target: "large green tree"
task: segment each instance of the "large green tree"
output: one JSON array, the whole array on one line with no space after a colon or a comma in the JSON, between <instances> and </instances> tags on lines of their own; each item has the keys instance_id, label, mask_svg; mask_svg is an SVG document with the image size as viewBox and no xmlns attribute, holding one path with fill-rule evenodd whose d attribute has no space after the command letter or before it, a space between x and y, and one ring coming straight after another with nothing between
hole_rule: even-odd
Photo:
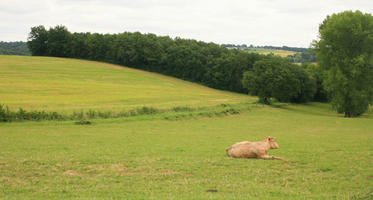
<instances>
[{"instance_id":1,"label":"large green tree","mask_svg":"<svg viewBox=\"0 0 373 200\"><path fill-rule=\"evenodd\" d=\"M246 71L243 76L242 82L243 86L248 89L249 94L255 95L259 96L259 102L266 104L270 104L270 98L275 98L282 102L304 102L310 100L314 93L314 86L313 82L303 68L291 63L288 61L279 57L272 57L255 62L252 70Z\"/></svg>"},{"instance_id":2,"label":"large green tree","mask_svg":"<svg viewBox=\"0 0 373 200\"><path fill-rule=\"evenodd\" d=\"M47 42L48 50L48 55L51 56L62 57L66 57L71 54L69 53L71 50L70 45L70 33L65 26L59 25L52 28L50 28L48 32L48 38Z\"/></svg>"},{"instance_id":3,"label":"large green tree","mask_svg":"<svg viewBox=\"0 0 373 200\"><path fill-rule=\"evenodd\" d=\"M340 113L344 113L346 117L358 116L365 112L373 101L373 16L370 14L364 14L359 11L354 12L350 11L346 11L341 13L335 14L327 17L319 27L319 40L314 43L318 60L322 69L326 71L327 77L324 83L327 90L330 96L333 107Z\"/></svg>"},{"instance_id":4,"label":"large green tree","mask_svg":"<svg viewBox=\"0 0 373 200\"><path fill-rule=\"evenodd\" d=\"M28 37L28 41L27 44L33 56L44 56L48 55L48 32L45 28L44 26L40 25L41 26L32 27Z\"/></svg>"}]
</instances>

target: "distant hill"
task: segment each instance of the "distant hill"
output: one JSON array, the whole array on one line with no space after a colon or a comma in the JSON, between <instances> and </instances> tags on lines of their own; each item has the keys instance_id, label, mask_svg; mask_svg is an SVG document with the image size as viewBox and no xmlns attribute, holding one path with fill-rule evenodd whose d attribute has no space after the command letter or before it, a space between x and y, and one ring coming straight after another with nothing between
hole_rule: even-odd
<instances>
[{"instance_id":1,"label":"distant hill","mask_svg":"<svg viewBox=\"0 0 373 200\"><path fill-rule=\"evenodd\" d=\"M270 50L280 50L285 51L302 52L307 52L308 50L308 48L295 47L281 46L283 47L271 46L257 46L249 45L249 46L245 44L240 45L232 44L222 44L222 46L226 47L229 49L247 50L249 50L255 51L256 48L259 51L263 51L263 49Z\"/></svg>"},{"instance_id":2,"label":"distant hill","mask_svg":"<svg viewBox=\"0 0 373 200\"><path fill-rule=\"evenodd\" d=\"M280 56L289 58L291 62L296 63L312 63L317 62L315 53L308 48L295 47L281 46L283 47L269 46L257 46L242 44L243 45L227 44L223 44L221 45L229 49L235 49L248 52L251 53L257 53L266 55L268 54L272 54Z\"/></svg>"},{"instance_id":3,"label":"distant hill","mask_svg":"<svg viewBox=\"0 0 373 200\"><path fill-rule=\"evenodd\" d=\"M277 50L291 51L298 52L307 52L308 50L308 48L295 47L281 46L283 47L269 46L258 46L258 48L272 49Z\"/></svg>"},{"instance_id":4,"label":"distant hill","mask_svg":"<svg viewBox=\"0 0 373 200\"><path fill-rule=\"evenodd\" d=\"M250 53L257 53L266 55L271 54L277 55L278 56L285 57L292 56L300 52L297 52L285 50L268 49L264 48L248 48L242 51L244 51Z\"/></svg>"},{"instance_id":5,"label":"distant hill","mask_svg":"<svg viewBox=\"0 0 373 200\"><path fill-rule=\"evenodd\" d=\"M28 48L26 42L19 41L15 42L6 42L0 41L0 54L5 55L31 55L31 53Z\"/></svg>"}]
</instances>

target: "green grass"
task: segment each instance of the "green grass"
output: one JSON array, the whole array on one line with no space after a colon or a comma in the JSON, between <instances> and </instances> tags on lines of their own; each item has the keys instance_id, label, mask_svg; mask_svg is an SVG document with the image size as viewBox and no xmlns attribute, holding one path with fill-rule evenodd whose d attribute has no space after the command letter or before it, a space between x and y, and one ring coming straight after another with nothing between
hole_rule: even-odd
<instances>
[{"instance_id":1,"label":"green grass","mask_svg":"<svg viewBox=\"0 0 373 200\"><path fill-rule=\"evenodd\" d=\"M373 115L366 115L361 118L346 119L336 114L325 104L311 104L309 105L285 105L276 107L258 106L242 114L225 117L206 117L184 120L139 119L131 120L125 118L93 120L93 125L76 125L72 122L42 122L4 123L0 124L0 195L3 199L365 199L371 199L373 190ZM280 146L279 150L271 150L269 154L284 157L288 161L244 159L232 159L225 156L225 148L238 141L249 140L261 140L268 135L275 136ZM207 190L217 190L217 192L207 192Z\"/></svg>"},{"instance_id":2,"label":"green grass","mask_svg":"<svg viewBox=\"0 0 373 200\"><path fill-rule=\"evenodd\" d=\"M157 74L110 64L95 62L73 59L41 57L17 56L6 56L0 55L0 104L5 104L14 110L20 108L27 110L33 110L54 111L72 113L73 111L90 110L111 111L126 110L144 106L160 108L170 108L180 106L201 107L218 105L224 103L232 104L250 101L252 102L257 99L245 95L211 89L200 85Z\"/></svg>"},{"instance_id":3,"label":"green grass","mask_svg":"<svg viewBox=\"0 0 373 200\"><path fill-rule=\"evenodd\" d=\"M52 111L68 114L77 111L92 109L96 111L109 112L139 108L146 106L170 111L121 118L57 121L0 123L0 199L260 199L373 199L373 110L359 118L346 119L332 111L329 104L314 103L302 105L282 104L267 106L252 104L243 105L239 102L254 102L256 98L211 89L183 81L155 74L102 63L70 59L34 57L0 56L0 103L7 104L13 109L21 107L27 110ZM287 161L228 158L225 153L226 148L236 142L247 140L254 141L263 140L265 136L274 136L281 148L272 150L268 154L284 157ZM225 112L230 107L239 112ZM221 103L231 104L228 108Z\"/></svg>"}]
</instances>

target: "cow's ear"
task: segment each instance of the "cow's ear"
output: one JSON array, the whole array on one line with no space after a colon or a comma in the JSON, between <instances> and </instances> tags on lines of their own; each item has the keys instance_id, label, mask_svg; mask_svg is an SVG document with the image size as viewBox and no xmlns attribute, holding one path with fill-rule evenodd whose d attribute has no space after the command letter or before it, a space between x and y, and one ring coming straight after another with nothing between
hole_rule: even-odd
<instances>
[{"instance_id":1,"label":"cow's ear","mask_svg":"<svg viewBox=\"0 0 373 200\"><path fill-rule=\"evenodd\" d=\"M267 142L269 142L271 140L271 136L267 136L265 140Z\"/></svg>"}]
</instances>

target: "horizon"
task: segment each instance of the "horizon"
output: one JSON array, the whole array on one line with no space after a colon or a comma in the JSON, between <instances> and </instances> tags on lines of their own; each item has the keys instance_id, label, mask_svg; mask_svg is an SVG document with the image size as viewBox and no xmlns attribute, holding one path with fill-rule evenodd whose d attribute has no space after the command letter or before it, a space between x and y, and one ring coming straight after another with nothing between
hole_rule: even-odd
<instances>
[{"instance_id":1,"label":"horizon","mask_svg":"<svg viewBox=\"0 0 373 200\"><path fill-rule=\"evenodd\" d=\"M238 46L247 45L248 48L257 48L270 47L283 48L281 47L298 48L305 48L307 49L311 47L300 47L284 45L282 46L277 46L269 44L261 45L247 44L243 44L225 43L219 43L211 42L221 46L228 45L233 45ZM208 42L191 38L182 38L178 36L172 37L168 35L159 35L155 34L156 36L162 36L169 37L172 39L179 38L189 40L195 40L199 42L201 42L210 43ZM22 42L27 43L27 40L25 41L20 40L16 41L6 41L0 40L0 42L9 43ZM142 34L153 34L155 33L145 33L139 32ZM98 33L101 34L111 34L109 33ZM89 32L92 34L97 33L95 32ZM47 30L51 27L45 27ZM85 32L76 32L79 33L87 33ZM128 31L123 31L126 32L130 32ZM117 33L115 34L119 34L121 33ZM67 29L69 28L67 27L66 27ZM254 47L249 47L252 46Z\"/></svg>"},{"instance_id":2,"label":"horizon","mask_svg":"<svg viewBox=\"0 0 373 200\"><path fill-rule=\"evenodd\" d=\"M161 36L177 37L219 44L244 44L258 46L283 46L305 48L309 48L313 40L318 39L318 27L327 16L347 10L359 10L364 13L373 13L373 1L361 0L350 2L346 0L342 1L332 0L326 2L319 0L307 0L294 2L289 0L254 0L249 2L242 0L229 1L225 0L219 1L206 0L202 2L181 0L141 0L137 1L121 0L49 0L34 2L23 0L1 0L0 5L0 17L2 21L0 25L0 41L26 41L31 28L42 24L47 28L62 24L66 26L70 32L87 32L107 34L121 33L125 31L132 32L151 33Z\"/></svg>"}]
</instances>

